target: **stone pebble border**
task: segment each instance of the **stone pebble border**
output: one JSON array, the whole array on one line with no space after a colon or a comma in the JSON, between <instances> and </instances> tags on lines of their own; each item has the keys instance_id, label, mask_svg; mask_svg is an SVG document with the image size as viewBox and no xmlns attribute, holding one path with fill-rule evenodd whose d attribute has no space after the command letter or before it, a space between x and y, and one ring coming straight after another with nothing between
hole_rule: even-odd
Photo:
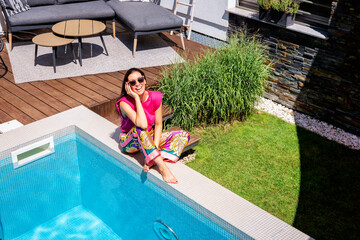
<instances>
[{"instance_id":1,"label":"stone pebble border","mask_svg":"<svg viewBox=\"0 0 360 240\"><path fill-rule=\"evenodd\" d=\"M330 140L335 141L348 147L356 150L360 150L360 136L355 135L347 132L340 128L338 128L332 125L316 119L288 108L280 104L278 104L268 99L261 98L255 107L257 109L268 113L276 116L282 119L287 122L304 128L308 130L318 134Z\"/></svg>"}]
</instances>

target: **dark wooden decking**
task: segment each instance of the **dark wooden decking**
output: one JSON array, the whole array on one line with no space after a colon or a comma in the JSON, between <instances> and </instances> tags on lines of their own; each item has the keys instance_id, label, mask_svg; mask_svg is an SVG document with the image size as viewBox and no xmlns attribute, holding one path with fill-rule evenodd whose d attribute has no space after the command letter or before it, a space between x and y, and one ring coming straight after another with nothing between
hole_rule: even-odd
<instances>
[{"instance_id":1,"label":"dark wooden decking","mask_svg":"<svg viewBox=\"0 0 360 240\"><path fill-rule=\"evenodd\" d=\"M83 105L90 109L96 113L119 125L119 117L116 111L115 103L120 93L124 75L126 71L122 71L82 76L43 81L15 84L10 61L7 52L6 48L0 53L9 69L8 73L2 78L0 78L0 123L2 123L15 119L25 125L77 106ZM147 77L149 86L153 86L159 81L161 81L161 66L156 66L143 69ZM201 53L204 46L195 42L185 40L186 52L191 58ZM178 36L171 36L167 33L160 35L177 51L182 52L180 40Z\"/></svg>"}]
</instances>

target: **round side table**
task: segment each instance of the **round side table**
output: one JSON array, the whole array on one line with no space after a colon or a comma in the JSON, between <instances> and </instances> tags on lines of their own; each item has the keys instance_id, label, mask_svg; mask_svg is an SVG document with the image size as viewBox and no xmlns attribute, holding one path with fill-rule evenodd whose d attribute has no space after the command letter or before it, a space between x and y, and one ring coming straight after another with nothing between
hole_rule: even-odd
<instances>
[{"instance_id":1,"label":"round side table","mask_svg":"<svg viewBox=\"0 0 360 240\"><path fill-rule=\"evenodd\" d=\"M55 34L66 37L73 37L78 39L79 47L79 61L81 67L82 65L82 38L97 35L99 35L103 45L106 54L108 57L108 52L103 38L101 33L106 30L106 25L100 21L87 19L75 19L71 20L68 20L57 23L53 25L52 30Z\"/></svg>"},{"instance_id":2,"label":"round side table","mask_svg":"<svg viewBox=\"0 0 360 240\"><path fill-rule=\"evenodd\" d=\"M36 66L37 62L37 58L38 46L47 47L52 47L52 55L54 72L56 73L56 53L57 47L61 46L70 45L73 55L75 63L76 63L76 59L74 49L72 45L73 40L75 39L59 37L55 35L51 32L47 33L39 34L32 39L32 41L35 45L35 55L34 66Z\"/></svg>"}]
</instances>

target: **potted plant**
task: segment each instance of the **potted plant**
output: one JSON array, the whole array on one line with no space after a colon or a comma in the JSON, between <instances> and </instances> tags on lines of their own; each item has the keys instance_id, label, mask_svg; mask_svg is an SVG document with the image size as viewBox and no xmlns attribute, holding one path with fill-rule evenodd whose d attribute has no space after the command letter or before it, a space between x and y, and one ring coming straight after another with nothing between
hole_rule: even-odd
<instances>
[{"instance_id":1,"label":"potted plant","mask_svg":"<svg viewBox=\"0 0 360 240\"><path fill-rule=\"evenodd\" d=\"M265 21L273 23L284 26L289 26L295 23L295 16L299 8L300 4L300 0L257 0L257 4L259 5L259 19Z\"/></svg>"},{"instance_id":2,"label":"potted plant","mask_svg":"<svg viewBox=\"0 0 360 240\"><path fill-rule=\"evenodd\" d=\"M270 13L272 9L271 8L271 0L257 0L257 4L259 5L259 19L265 21L270 21Z\"/></svg>"}]
</instances>

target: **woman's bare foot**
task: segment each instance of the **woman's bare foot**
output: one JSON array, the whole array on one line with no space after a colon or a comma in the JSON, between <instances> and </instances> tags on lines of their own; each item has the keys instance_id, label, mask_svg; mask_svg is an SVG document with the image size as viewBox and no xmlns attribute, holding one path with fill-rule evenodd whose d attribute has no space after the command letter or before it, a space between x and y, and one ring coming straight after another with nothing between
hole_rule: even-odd
<instances>
[{"instance_id":1,"label":"woman's bare foot","mask_svg":"<svg viewBox=\"0 0 360 240\"><path fill-rule=\"evenodd\" d=\"M148 172L150 169L151 168L154 166L154 162L149 163L151 164L146 164L145 162L145 165L143 167L143 171L146 172Z\"/></svg>"},{"instance_id":2,"label":"woman's bare foot","mask_svg":"<svg viewBox=\"0 0 360 240\"><path fill-rule=\"evenodd\" d=\"M164 162L162 158L163 157L159 157L154 160L157 165L158 165L160 173L162 176L164 181L168 183L174 183L172 184L178 183L178 181Z\"/></svg>"}]
</instances>

